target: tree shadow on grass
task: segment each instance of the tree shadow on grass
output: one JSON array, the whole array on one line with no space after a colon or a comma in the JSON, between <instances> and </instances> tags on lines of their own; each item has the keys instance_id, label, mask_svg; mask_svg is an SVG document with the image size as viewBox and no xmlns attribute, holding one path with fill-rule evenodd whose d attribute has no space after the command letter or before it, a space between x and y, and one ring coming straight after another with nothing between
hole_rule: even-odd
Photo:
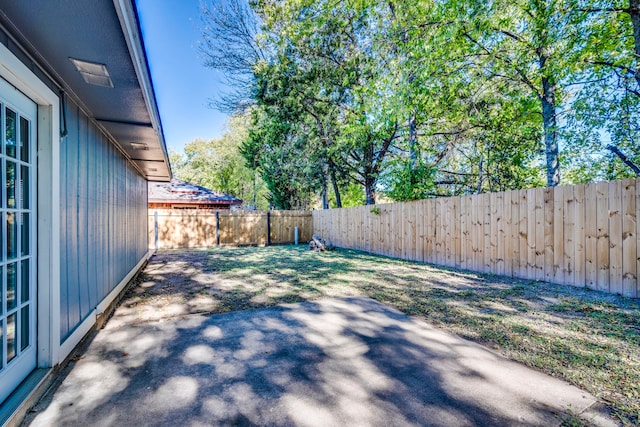
<instances>
[{"instance_id":1,"label":"tree shadow on grass","mask_svg":"<svg viewBox=\"0 0 640 427\"><path fill-rule=\"evenodd\" d=\"M547 284L439 268L346 250L324 253L310 252L301 247L279 246L266 248L226 248L190 251L160 251L150 262L136 287L131 289L107 326L107 330L154 324L158 321L185 322L194 314L223 313L268 307L283 303L313 301L325 297L365 295L408 314L425 318L431 323L498 349L523 362L554 374L585 369L592 378L601 368L593 364L606 359L609 370L619 372L626 381L611 381L593 386L592 392L617 393L619 402L624 400L624 394L637 389L634 374L623 362L613 365L612 360L623 360L638 347L639 336L633 326L640 323L638 304L608 295ZM593 346L604 338L618 340L616 344L607 344L605 348ZM137 344L154 341L147 335L129 338ZM567 334L576 334L577 327L582 333L568 341Z\"/></svg>"}]
</instances>

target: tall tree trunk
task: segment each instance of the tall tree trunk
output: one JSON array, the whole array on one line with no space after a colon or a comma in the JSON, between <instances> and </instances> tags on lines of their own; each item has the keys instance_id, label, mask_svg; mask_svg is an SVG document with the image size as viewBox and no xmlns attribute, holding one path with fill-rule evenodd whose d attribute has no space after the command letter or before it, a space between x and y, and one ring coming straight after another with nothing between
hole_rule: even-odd
<instances>
[{"instance_id":1,"label":"tall tree trunk","mask_svg":"<svg viewBox=\"0 0 640 427\"><path fill-rule=\"evenodd\" d=\"M371 176L366 176L365 179L365 204L367 205L371 205L375 204L375 179Z\"/></svg>"},{"instance_id":2,"label":"tall tree trunk","mask_svg":"<svg viewBox=\"0 0 640 427\"><path fill-rule=\"evenodd\" d=\"M329 209L328 190L329 171L329 167L326 161L325 161L323 165L323 169L322 190L322 208L326 210L327 209Z\"/></svg>"},{"instance_id":3,"label":"tall tree trunk","mask_svg":"<svg viewBox=\"0 0 640 427\"><path fill-rule=\"evenodd\" d=\"M332 163L329 165L330 171L330 175L332 183L334 193L336 200L336 207L338 208L342 208L341 197L338 185L336 178L335 169L334 165Z\"/></svg>"},{"instance_id":4,"label":"tall tree trunk","mask_svg":"<svg viewBox=\"0 0 640 427\"><path fill-rule=\"evenodd\" d=\"M254 170L253 179L253 205L254 209L257 209L257 191L256 176L257 174Z\"/></svg>"},{"instance_id":5,"label":"tall tree trunk","mask_svg":"<svg viewBox=\"0 0 640 427\"><path fill-rule=\"evenodd\" d=\"M634 50L636 59L640 59L640 0L629 0L629 7L628 12L630 16L633 28L634 44ZM635 78L640 86L640 64L634 71Z\"/></svg>"},{"instance_id":6,"label":"tall tree trunk","mask_svg":"<svg viewBox=\"0 0 640 427\"><path fill-rule=\"evenodd\" d=\"M554 187L558 185L560 181L560 174L559 165L556 110L555 97L555 86L548 77L542 77L543 92L541 97L545 148L546 159L547 187ZM541 59L541 64L545 61Z\"/></svg>"},{"instance_id":7,"label":"tall tree trunk","mask_svg":"<svg viewBox=\"0 0 640 427\"><path fill-rule=\"evenodd\" d=\"M418 152L417 135L416 114L414 110L409 117L409 140L410 162L411 170L415 170L418 162L419 153Z\"/></svg>"},{"instance_id":8,"label":"tall tree trunk","mask_svg":"<svg viewBox=\"0 0 640 427\"><path fill-rule=\"evenodd\" d=\"M481 158L479 164L478 180L477 185L476 194L481 194L482 192L482 188L484 177L484 160L485 159Z\"/></svg>"},{"instance_id":9,"label":"tall tree trunk","mask_svg":"<svg viewBox=\"0 0 640 427\"><path fill-rule=\"evenodd\" d=\"M370 205L375 204L375 185L376 181L374 161L374 144L370 140L365 146L363 156L363 172L362 176L365 187L365 204Z\"/></svg>"}]
</instances>

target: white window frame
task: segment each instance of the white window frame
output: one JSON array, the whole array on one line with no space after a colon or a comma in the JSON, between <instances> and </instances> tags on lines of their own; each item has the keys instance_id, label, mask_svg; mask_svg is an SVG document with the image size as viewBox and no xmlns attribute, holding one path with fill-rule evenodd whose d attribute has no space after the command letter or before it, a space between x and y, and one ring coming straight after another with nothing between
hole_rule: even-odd
<instances>
[{"instance_id":1,"label":"white window frame","mask_svg":"<svg viewBox=\"0 0 640 427\"><path fill-rule=\"evenodd\" d=\"M36 165L37 185L37 282L37 367L42 368L52 367L61 362L60 358L66 356L60 353L60 207L60 109L58 96L5 46L0 43L0 76L26 95L38 105L37 130L37 161Z\"/></svg>"}]
</instances>

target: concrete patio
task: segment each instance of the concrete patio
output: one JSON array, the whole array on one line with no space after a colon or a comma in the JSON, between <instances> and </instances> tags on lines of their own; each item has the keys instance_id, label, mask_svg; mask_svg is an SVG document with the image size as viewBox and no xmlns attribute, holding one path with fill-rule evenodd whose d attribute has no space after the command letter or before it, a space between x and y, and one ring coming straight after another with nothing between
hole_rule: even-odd
<instances>
[{"instance_id":1,"label":"concrete patio","mask_svg":"<svg viewBox=\"0 0 640 427\"><path fill-rule=\"evenodd\" d=\"M119 321L119 311L74 360L56 389L52 389L27 417L24 424L33 426L210 425L347 425L351 426L404 425L464 426L485 425L559 425L564 420L580 415L595 425L617 425L614 421L595 411L596 399L582 390L508 360L481 346L443 332L418 319L412 318L366 297L336 298L207 316L189 315L145 322L130 323Z\"/></svg>"}]
</instances>

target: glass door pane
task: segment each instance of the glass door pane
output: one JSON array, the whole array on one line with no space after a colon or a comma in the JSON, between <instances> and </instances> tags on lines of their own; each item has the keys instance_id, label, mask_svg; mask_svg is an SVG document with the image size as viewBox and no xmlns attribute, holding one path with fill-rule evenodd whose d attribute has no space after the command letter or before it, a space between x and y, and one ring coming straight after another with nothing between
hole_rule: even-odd
<instances>
[{"instance_id":1,"label":"glass door pane","mask_svg":"<svg viewBox=\"0 0 640 427\"><path fill-rule=\"evenodd\" d=\"M36 216L35 165L35 125L37 114L37 105L9 86L0 78L0 177L2 181L0 187L0 277L2 282L0 288L0 404L36 366L36 341L35 268L37 264L35 256L36 241L34 236Z\"/></svg>"}]
</instances>

